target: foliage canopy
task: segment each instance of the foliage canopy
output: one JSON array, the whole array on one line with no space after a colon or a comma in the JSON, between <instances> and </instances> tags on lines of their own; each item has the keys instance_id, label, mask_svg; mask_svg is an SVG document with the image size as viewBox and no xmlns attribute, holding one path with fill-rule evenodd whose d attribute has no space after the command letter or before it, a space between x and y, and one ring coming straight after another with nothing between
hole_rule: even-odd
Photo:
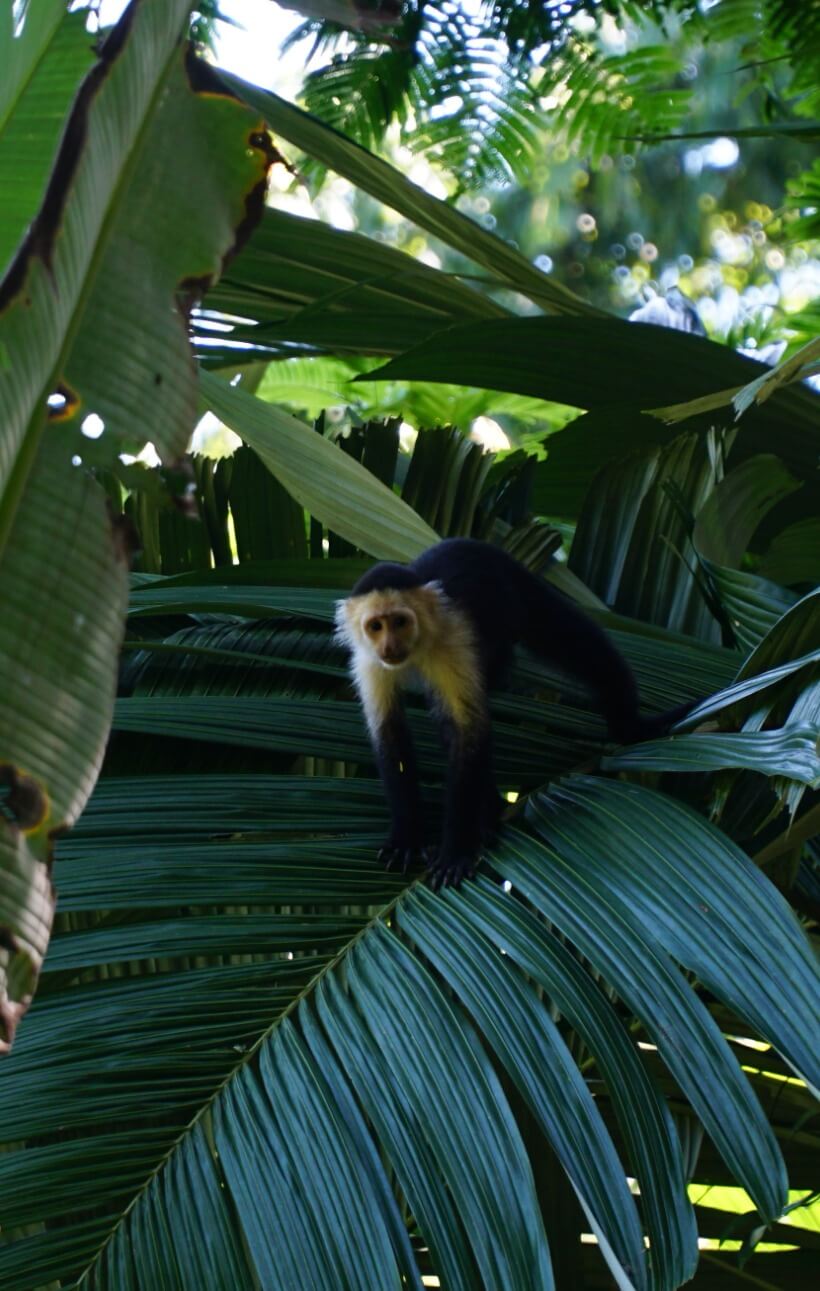
<instances>
[{"instance_id":1,"label":"foliage canopy","mask_svg":"<svg viewBox=\"0 0 820 1291\"><path fill-rule=\"evenodd\" d=\"M185 44L190 3L134 2L90 58L83 14L49 0L0 28L15 74L0 80L0 174L14 196L0 217L0 385L5 423L0 452L0 963L5 973L1 1021L9 1045L43 966L38 994L0 1071L0 1276L10 1288L418 1287L540 1289L554 1286L707 1287L748 1275L776 1286L807 1286L818 1234L784 1212L811 1192L818 985L809 939L817 918L820 659L817 394L802 381L817 365L816 340L774 370L700 335L615 319L539 269L521 252L323 120L320 78L307 88L308 111L212 69ZM442 895L375 862L386 813L332 626L334 603L374 555L405 559L447 533L497 541L598 615L634 667L648 711L700 697L702 703L670 738L611 749L586 695L526 657L493 701L498 779L517 806L477 879ZM361 235L262 206L265 175L292 151L306 155L437 238L473 270L456 276ZM527 7L500 2L487 9L489 34L507 39L522 86L538 45L549 41L553 69L581 46L569 17L635 10L622 4ZM418 24L418 60L390 85L395 113L423 89L432 108L474 47L423 41L454 9L407 6L399 21ZM526 427L525 448L493 458L435 413L439 397L466 419L487 411ZM243 441L222 460L183 454L198 411L210 410ZM794 88L805 73L788 5L744 5L789 56ZM423 705L411 701L411 719L434 812L444 763ZM727 1183L742 1187L748 1212L739 1217L691 1201ZM383 103L355 118L371 144L390 120ZM344 63L353 102L366 46L357 36ZM521 137L510 92L509 135L486 135L497 157ZM699 1261L697 1235L736 1243ZM399 417L407 400L420 428L411 449ZM151 468L134 456L150 438L163 462ZM730 5L717 4L697 21L729 22ZM126 604L130 535L140 543ZM652 8L668 24L684 11L669 2ZM383 389L388 418L366 416Z\"/></svg>"}]
</instances>

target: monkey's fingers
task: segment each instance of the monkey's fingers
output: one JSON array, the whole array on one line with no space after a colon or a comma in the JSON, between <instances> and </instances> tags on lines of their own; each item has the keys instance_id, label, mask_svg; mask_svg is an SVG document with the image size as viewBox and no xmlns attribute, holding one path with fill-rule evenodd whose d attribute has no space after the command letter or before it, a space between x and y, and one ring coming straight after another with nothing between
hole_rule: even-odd
<instances>
[{"instance_id":1,"label":"monkey's fingers","mask_svg":"<svg viewBox=\"0 0 820 1291\"><path fill-rule=\"evenodd\" d=\"M407 853L407 849L396 846L386 845L378 851L378 860L389 870L397 866L404 866Z\"/></svg>"},{"instance_id":2,"label":"monkey's fingers","mask_svg":"<svg viewBox=\"0 0 820 1291\"><path fill-rule=\"evenodd\" d=\"M395 867L400 868L402 873L406 874L410 868L421 860L426 861L426 850L415 847L408 847L396 846L387 844L378 851L378 860L389 870Z\"/></svg>"},{"instance_id":3,"label":"monkey's fingers","mask_svg":"<svg viewBox=\"0 0 820 1291\"><path fill-rule=\"evenodd\" d=\"M419 850L415 848L406 848L401 851L400 856L400 862L402 874L406 875L409 869L419 861Z\"/></svg>"},{"instance_id":4,"label":"monkey's fingers","mask_svg":"<svg viewBox=\"0 0 820 1291\"><path fill-rule=\"evenodd\" d=\"M464 878L470 878L474 876L478 860L475 856L468 855L449 858L438 857L430 867L430 883L434 891L438 891L442 887L458 887Z\"/></svg>"}]
</instances>

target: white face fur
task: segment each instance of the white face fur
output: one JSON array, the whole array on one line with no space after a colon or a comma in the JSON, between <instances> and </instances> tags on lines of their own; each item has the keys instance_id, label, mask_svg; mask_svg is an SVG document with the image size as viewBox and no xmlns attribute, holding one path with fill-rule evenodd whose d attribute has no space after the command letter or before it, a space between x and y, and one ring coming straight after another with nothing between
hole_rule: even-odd
<instances>
[{"instance_id":1,"label":"white face fur","mask_svg":"<svg viewBox=\"0 0 820 1291\"><path fill-rule=\"evenodd\" d=\"M375 736L394 703L396 689L407 669L415 669L440 706L449 711L460 726L466 725L483 707L484 688L473 628L466 615L448 599L439 583L433 582L415 588L375 590L336 603L336 638L351 651L351 674L361 698L370 732Z\"/></svg>"},{"instance_id":2,"label":"white face fur","mask_svg":"<svg viewBox=\"0 0 820 1291\"><path fill-rule=\"evenodd\" d=\"M388 670L398 670L412 662L412 657L420 639L420 627L417 607L412 604L414 588L409 593L389 590L372 592L340 602L337 611L338 635L357 653L361 652Z\"/></svg>"}]
</instances>

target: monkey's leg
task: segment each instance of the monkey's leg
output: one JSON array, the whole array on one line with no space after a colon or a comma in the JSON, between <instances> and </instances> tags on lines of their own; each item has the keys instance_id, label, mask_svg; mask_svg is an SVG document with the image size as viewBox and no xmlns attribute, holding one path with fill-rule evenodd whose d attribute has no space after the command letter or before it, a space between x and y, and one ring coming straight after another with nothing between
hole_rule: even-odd
<instances>
[{"instance_id":1,"label":"monkey's leg","mask_svg":"<svg viewBox=\"0 0 820 1291\"><path fill-rule=\"evenodd\" d=\"M442 732L449 756L443 832L440 846L431 865L432 886L436 889L443 885L457 886L463 878L472 876L478 862L481 844L491 821L497 821L497 805L500 800L492 778L489 718L484 716L468 728L460 729L449 719L442 720Z\"/></svg>"},{"instance_id":2,"label":"monkey's leg","mask_svg":"<svg viewBox=\"0 0 820 1291\"><path fill-rule=\"evenodd\" d=\"M379 859L389 868L398 864L404 873L423 853L423 829L422 810L415 751L406 718L400 705L396 704L390 711L373 741L377 764L391 813L391 828L388 838L379 852Z\"/></svg>"},{"instance_id":3,"label":"monkey's leg","mask_svg":"<svg viewBox=\"0 0 820 1291\"><path fill-rule=\"evenodd\" d=\"M561 670L585 683L591 690L606 721L611 739L624 743L643 738L637 685L630 666L601 627L565 597L540 579L527 575L523 586L528 619L521 637L527 648L547 662L556 664Z\"/></svg>"}]
</instances>

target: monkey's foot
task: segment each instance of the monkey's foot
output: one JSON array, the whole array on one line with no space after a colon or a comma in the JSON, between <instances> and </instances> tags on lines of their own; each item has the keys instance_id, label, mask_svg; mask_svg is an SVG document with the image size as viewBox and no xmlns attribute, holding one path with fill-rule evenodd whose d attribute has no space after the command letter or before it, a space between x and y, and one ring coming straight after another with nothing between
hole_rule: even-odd
<instances>
[{"instance_id":1,"label":"monkey's foot","mask_svg":"<svg viewBox=\"0 0 820 1291\"><path fill-rule=\"evenodd\" d=\"M431 886L436 892L443 886L457 887L464 878L470 878L474 876L479 859L476 854L449 855L437 854L428 865Z\"/></svg>"},{"instance_id":2,"label":"monkey's foot","mask_svg":"<svg viewBox=\"0 0 820 1291\"><path fill-rule=\"evenodd\" d=\"M394 845L389 843L384 845L378 853L378 860L389 870L395 867L401 869L402 874L406 874L412 866L421 863L427 865L429 861L429 849L419 846Z\"/></svg>"}]
</instances>

